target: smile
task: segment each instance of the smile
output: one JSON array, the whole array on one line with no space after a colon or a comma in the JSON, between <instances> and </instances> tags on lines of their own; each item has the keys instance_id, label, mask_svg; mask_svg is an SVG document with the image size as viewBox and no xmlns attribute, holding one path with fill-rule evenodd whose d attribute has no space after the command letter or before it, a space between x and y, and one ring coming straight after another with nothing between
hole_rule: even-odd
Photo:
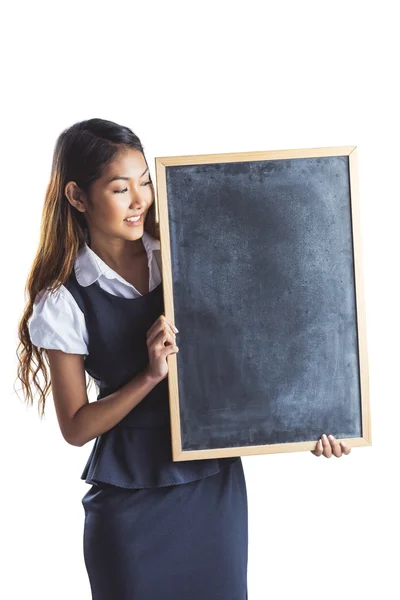
<instances>
[{"instance_id":1,"label":"smile","mask_svg":"<svg viewBox=\"0 0 400 600\"><path fill-rule=\"evenodd\" d=\"M123 220L130 226L134 226L139 225L142 223L142 215L140 215L136 217L131 217Z\"/></svg>"}]
</instances>

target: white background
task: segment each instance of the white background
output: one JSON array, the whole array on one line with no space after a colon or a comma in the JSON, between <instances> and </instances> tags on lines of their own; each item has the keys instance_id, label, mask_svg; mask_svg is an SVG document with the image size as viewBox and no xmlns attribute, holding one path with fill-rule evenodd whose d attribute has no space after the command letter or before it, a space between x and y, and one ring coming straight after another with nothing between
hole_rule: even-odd
<instances>
[{"instance_id":1,"label":"white background","mask_svg":"<svg viewBox=\"0 0 400 600\"><path fill-rule=\"evenodd\" d=\"M390 599L399 597L399 514L397 425L400 416L398 375L399 371L399 157L398 26L394 2L317 1L235 2L71 2L62 3L22 2L2 9L1 242L2 259L1 376L3 382L1 420L1 543L2 557L1 597L10 600L22 598L90 600L90 590L83 559L82 538L84 513L80 500L89 487L79 478L92 444L79 448L68 445L61 436L50 395L46 407L46 419L40 423L36 406L27 408L15 391L16 368L17 326L24 307L24 285L38 244L41 213L56 138L63 129L84 118L101 117L129 126L142 140L154 180L154 156L286 149L342 145L359 146L361 219L372 420L372 447L354 448L349 456L316 459L310 452L244 457L249 507L249 600L279 600L319 598Z\"/></svg>"}]
</instances>

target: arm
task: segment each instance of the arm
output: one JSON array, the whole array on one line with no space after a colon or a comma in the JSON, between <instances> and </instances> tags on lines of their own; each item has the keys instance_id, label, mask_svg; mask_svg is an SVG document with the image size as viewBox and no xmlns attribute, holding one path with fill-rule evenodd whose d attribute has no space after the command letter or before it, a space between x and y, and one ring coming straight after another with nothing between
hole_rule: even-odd
<instances>
[{"instance_id":1,"label":"arm","mask_svg":"<svg viewBox=\"0 0 400 600\"><path fill-rule=\"evenodd\" d=\"M112 428L134 408L162 379L152 376L147 368L131 379L127 384L108 396L90 403L87 396L84 363L83 355L66 353L60 350L52 350L47 350L49 358L53 396L57 417L62 434L65 440L73 446L82 446L96 437Z\"/></svg>"}]
</instances>

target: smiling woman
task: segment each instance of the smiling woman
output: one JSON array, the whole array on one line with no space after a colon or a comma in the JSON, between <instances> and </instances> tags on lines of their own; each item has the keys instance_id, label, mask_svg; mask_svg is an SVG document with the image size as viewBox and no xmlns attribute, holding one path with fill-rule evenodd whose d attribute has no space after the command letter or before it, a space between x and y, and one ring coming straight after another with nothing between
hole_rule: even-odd
<instances>
[{"instance_id":1,"label":"smiling woman","mask_svg":"<svg viewBox=\"0 0 400 600\"><path fill-rule=\"evenodd\" d=\"M143 233L143 225L149 208L154 205L154 190L149 174L149 170L142 151L130 148L121 148L104 168L100 177L94 181L87 192L81 189L75 181L69 181L65 187L65 194L68 200L79 212L83 213L90 235L90 244L93 250L106 262L110 262L116 270L123 270L130 265L130 259L142 250L141 237ZM118 182L124 182L123 186L118 187ZM129 265L125 264L128 259Z\"/></svg>"},{"instance_id":2,"label":"smiling woman","mask_svg":"<svg viewBox=\"0 0 400 600\"><path fill-rule=\"evenodd\" d=\"M247 600L247 496L241 457L176 462L172 461L168 384L168 356L179 351L175 338L176 328L164 316L162 270L154 258L159 250L159 232L155 217L154 191L141 142L130 129L109 121L93 119L75 124L60 135L56 145L51 177L44 204L40 243L27 284L29 299L19 330L21 345L19 376L29 399L33 400L29 378L37 386L37 370L43 371L46 385L41 394L42 417L50 385L44 359L48 359L53 397L60 429L67 442L78 447L95 440L81 477L91 486L82 499L84 511L84 558L94 600L187 600ZM96 381L99 393L95 402L88 402L85 374Z\"/></svg>"}]
</instances>

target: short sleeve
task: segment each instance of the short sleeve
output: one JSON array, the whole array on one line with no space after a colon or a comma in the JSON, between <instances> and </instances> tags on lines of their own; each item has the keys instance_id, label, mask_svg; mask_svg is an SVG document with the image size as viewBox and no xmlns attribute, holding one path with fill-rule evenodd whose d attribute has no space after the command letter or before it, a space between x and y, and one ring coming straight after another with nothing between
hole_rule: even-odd
<instances>
[{"instance_id":1,"label":"short sleeve","mask_svg":"<svg viewBox=\"0 0 400 600\"><path fill-rule=\"evenodd\" d=\"M38 347L48 349L58 349L68 353L88 355L88 337L85 319L84 315L72 295L66 287L61 285L58 289L52 292L48 289L39 292L34 301L33 312L27 323L32 344Z\"/></svg>"}]
</instances>

